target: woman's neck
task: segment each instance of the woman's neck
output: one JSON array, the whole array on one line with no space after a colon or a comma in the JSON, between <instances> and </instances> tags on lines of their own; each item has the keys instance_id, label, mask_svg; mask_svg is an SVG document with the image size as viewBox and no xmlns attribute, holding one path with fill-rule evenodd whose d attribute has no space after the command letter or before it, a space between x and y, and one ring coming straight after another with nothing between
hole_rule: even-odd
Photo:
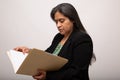
<instances>
[{"instance_id":1,"label":"woman's neck","mask_svg":"<svg viewBox=\"0 0 120 80\"><path fill-rule=\"evenodd\" d=\"M61 46L62 45L66 44L65 43L68 39L71 33L70 34L64 35L63 39L60 41Z\"/></svg>"}]
</instances>

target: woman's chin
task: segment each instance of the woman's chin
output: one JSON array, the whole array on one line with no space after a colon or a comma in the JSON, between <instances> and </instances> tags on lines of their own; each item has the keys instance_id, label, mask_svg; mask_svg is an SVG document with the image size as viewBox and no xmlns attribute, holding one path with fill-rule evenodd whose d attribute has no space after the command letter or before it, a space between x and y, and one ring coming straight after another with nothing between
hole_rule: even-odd
<instances>
[{"instance_id":1,"label":"woman's chin","mask_svg":"<svg viewBox=\"0 0 120 80\"><path fill-rule=\"evenodd\" d=\"M61 35L64 35L64 33L60 32Z\"/></svg>"}]
</instances>

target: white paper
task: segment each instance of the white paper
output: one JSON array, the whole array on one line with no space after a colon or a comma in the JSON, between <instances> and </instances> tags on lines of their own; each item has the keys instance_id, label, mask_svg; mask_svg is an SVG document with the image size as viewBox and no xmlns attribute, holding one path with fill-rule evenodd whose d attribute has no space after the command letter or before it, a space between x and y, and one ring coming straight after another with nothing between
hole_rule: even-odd
<instances>
[{"instance_id":1,"label":"white paper","mask_svg":"<svg viewBox=\"0 0 120 80\"><path fill-rule=\"evenodd\" d=\"M8 56L11 62L15 72L16 73L20 66L21 65L28 54L24 54L21 52L20 52L13 50L9 50L11 51L7 51Z\"/></svg>"}]
</instances>

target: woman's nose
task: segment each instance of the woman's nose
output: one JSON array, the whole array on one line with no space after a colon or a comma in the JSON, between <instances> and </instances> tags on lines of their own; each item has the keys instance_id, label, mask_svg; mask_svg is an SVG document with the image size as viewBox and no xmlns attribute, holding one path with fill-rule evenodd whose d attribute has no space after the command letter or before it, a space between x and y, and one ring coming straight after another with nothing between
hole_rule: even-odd
<instances>
[{"instance_id":1,"label":"woman's nose","mask_svg":"<svg viewBox=\"0 0 120 80\"><path fill-rule=\"evenodd\" d=\"M59 22L56 24L58 28L61 26L61 23Z\"/></svg>"}]
</instances>

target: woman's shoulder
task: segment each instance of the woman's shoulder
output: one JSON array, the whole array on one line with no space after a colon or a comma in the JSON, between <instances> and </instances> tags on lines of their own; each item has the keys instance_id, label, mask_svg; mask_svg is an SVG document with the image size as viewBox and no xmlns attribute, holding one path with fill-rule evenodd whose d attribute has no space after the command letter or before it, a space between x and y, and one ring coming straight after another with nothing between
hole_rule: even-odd
<instances>
[{"instance_id":1,"label":"woman's shoulder","mask_svg":"<svg viewBox=\"0 0 120 80\"><path fill-rule=\"evenodd\" d=\"M58 33L54 36L53 41L57 41L63 38L63 37L64 36L59 33Z\"/></svg>"},{"instance_id":2,"label":"woman's shoulder","mask_svg":"<svg viewBox=\"0 0 120 80\"><path fill-rule=\"evenodd\" d=\"M57 33L54 37L54 39L58 38L62 38L64 36L59 33Z\"/></svg>"},{"instance_id":3,"label":"woman's shoulder","mask_svg":"<svg viewBox=\"0 0 120 80\"><path fill-rule=\"evenodd\" d=\"M92 41L91 38L89 34L84 32L78 31L79 32L74 32L73 37L72 35L72 39L76 41L77 40L88 40Z\"/></svg>"}]
</instances>

